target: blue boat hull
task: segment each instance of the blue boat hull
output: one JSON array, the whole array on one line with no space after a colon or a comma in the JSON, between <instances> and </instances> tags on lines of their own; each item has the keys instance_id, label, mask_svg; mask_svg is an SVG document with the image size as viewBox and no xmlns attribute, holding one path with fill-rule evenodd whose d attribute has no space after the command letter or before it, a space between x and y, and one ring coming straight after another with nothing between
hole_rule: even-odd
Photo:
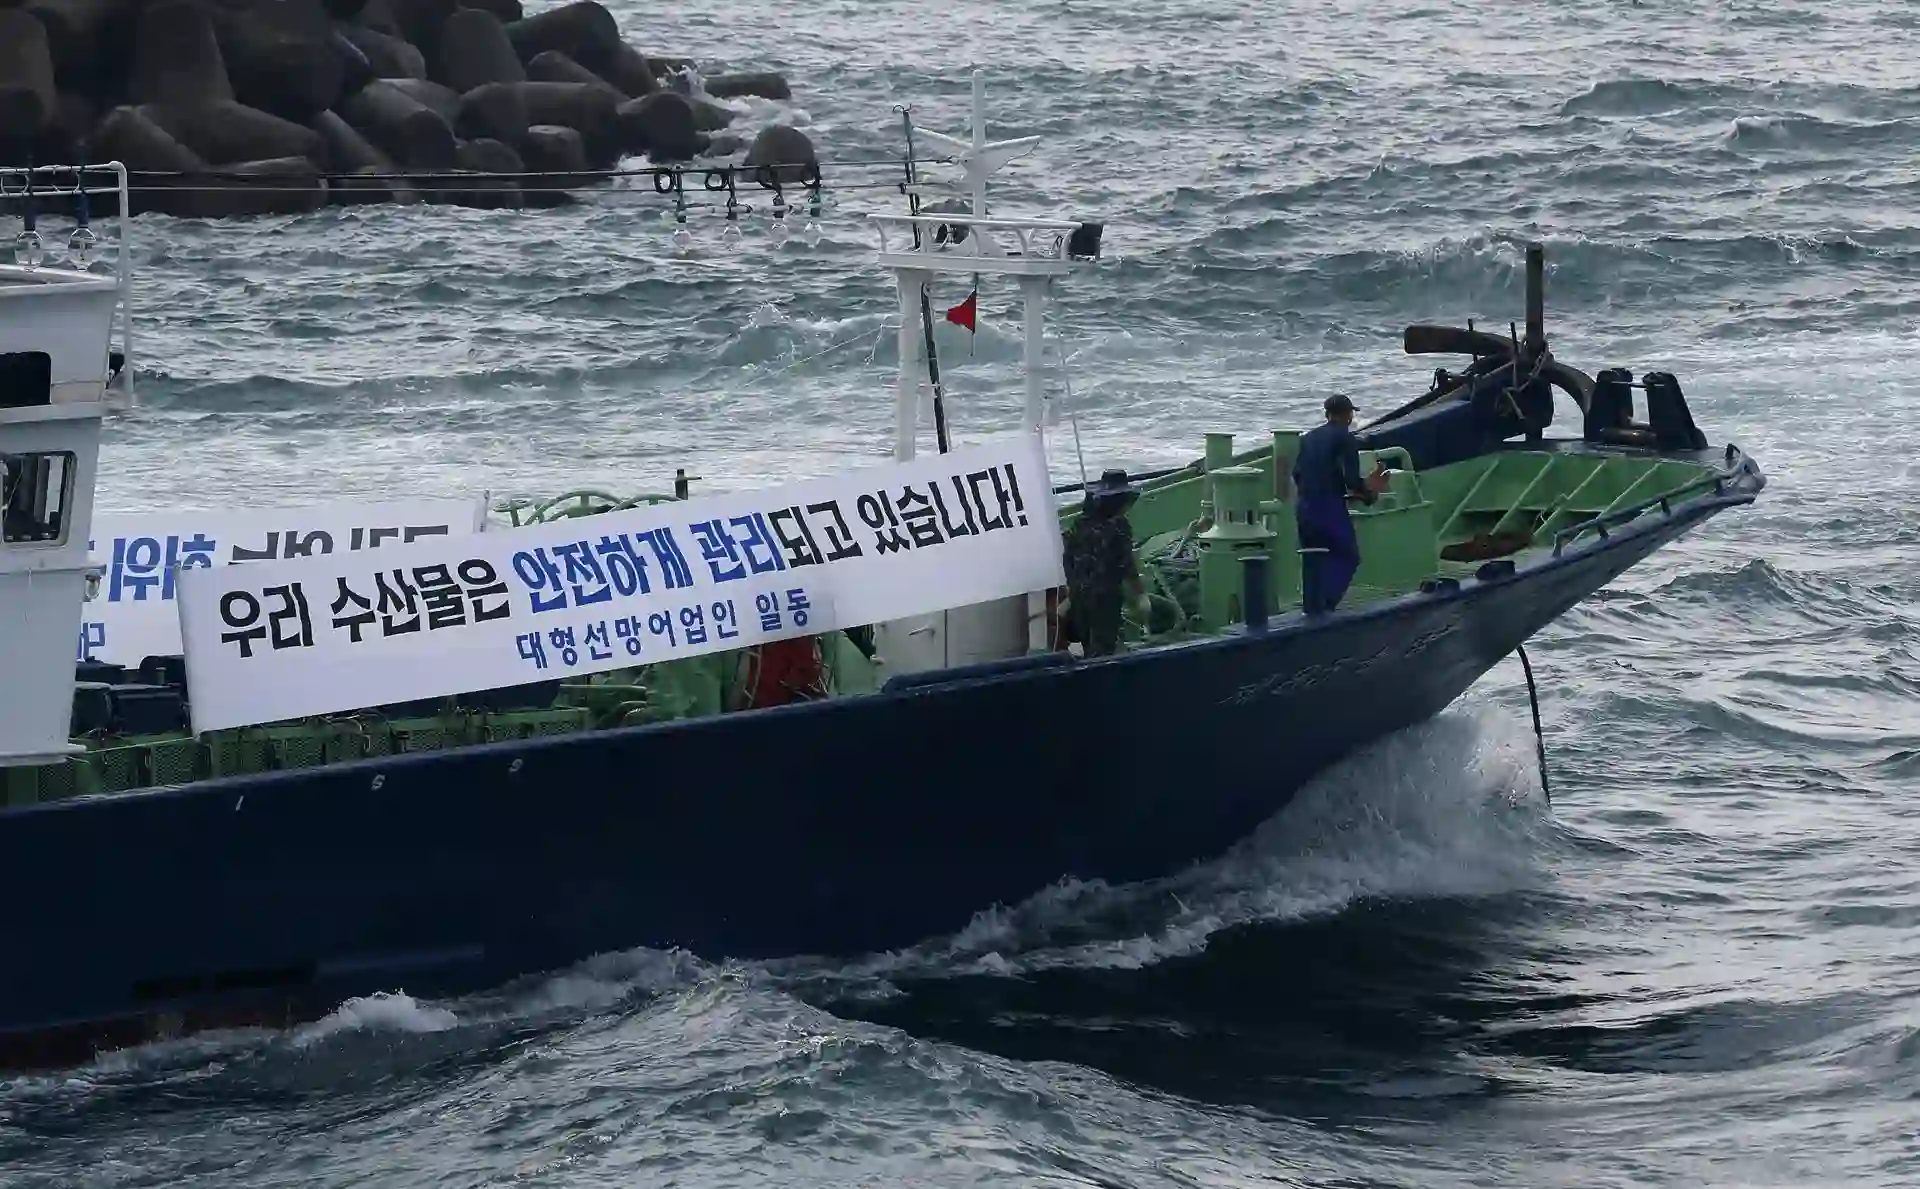
<instances>
[{"instance_id":1,"label":"blue boat hull","mask_svg":"<svg viewBox=\"0 0 1920 1189\"><path fill-rule=\"evenodd\" d=\"M1260 632L1087 662L1029 665L854 698L601 733L375 760L19 809L0 814L0 868L17 891L0 927L0 1058L11 1064L63 1062L172 1029L242 1022L284 1022L381 989L440 995L488 987L613 950L678 946L711 958L864 953L902 947L964 927L979 910L1020 901L1065 876L1129 883L1220 854L1284 805L1317 772L1374 740L1436 714L1527 637L1675 536L1754 493L1730 487L1722 494L1495 580L1358 609L1309 624L1291 616ZM1258 766L1219 780L1201 760L1228 743L1258 753Z\"/></svg>"}]
</instances>

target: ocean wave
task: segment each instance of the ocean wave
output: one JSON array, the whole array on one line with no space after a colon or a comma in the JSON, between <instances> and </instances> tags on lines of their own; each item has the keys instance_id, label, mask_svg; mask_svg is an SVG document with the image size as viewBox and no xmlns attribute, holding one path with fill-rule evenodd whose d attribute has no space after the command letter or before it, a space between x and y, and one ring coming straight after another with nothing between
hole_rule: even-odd
<instances>
[{"instance_id":1,"label":"ocean wave","mask_svg":"<svg viewBox=\"0 0 1920 1189\"><path fill-rule=\"evenodd\" d=\"M1920 124L1910 118L1865 122L1834 120L1811 114L1794 112L1736 116L1724 135L1727 142L1744 148L1756 146L1840 150L1860 150L1884 144L1905 144L1912 140Z\"/></svg>"},{"instance_id":2,"label":"ocean wave","mask_svg":"<svg viewBox=\"0 0 1920 1189\"><path fill-rule=\"evenodd\" d=\"M1562 115L1646 116L1681 110L1709 101L1719 100L1738 92L1727 85L1645 78L1610 78L1594 83L1587 90L1563 102L1560 109Z\"/></svg>"},{"instance_id":3,"label":"ocean wave","mask_svg":"<svg viewBox=\"0 0 1920 1189\"><path fill-rule=\"evenodd\" d=\"M1806 1048L1877 1015L1885 1004L1871 995L1847 992L1794 1001L1767 1001L1727 995L1686 996L1684 1000L1650 1010L1615 1012L1621 1017L1600 1025L1560 1020L1547 1024L1495 1030L1486 1043L1495 1050L1585 1072L1615 1074L1648 1073L1677 1074L1730 1073L1781 1064Z\"/></svg>"}]
</instances>

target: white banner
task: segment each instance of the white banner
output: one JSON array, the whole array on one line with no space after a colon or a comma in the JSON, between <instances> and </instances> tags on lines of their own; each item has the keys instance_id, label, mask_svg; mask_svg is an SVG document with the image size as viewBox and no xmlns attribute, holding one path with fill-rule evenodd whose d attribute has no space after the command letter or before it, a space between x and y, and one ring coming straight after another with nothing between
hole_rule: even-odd
<instances>
[{"instance_id":1,"label":"white banner","mask_svg":"<svg viewBox=\"0 0 1920 1189\"><path fill-rule=\"evenodd\" d=\"M483 528L485 499L421 499L408 501L353 503L282 509L239 509L137 513L95 513L90 551L103 574L97 596L85 604L76 658L136 666L147 657L182 654L180 619L175 603L176 568L194 568L391 547L433 537L465 537Z\"/></svg>"},{"instance_id":2,"label":"white banner","mask_svg":"<svg viewBox=\"0 0 1920 1189\"><path fill-rule=\"evenodd\" d=\"M984 446L772 489L715 496L384 549L378 559L343 554L182 572L179 596L195 730L200 732L611 670L887 621L1063 585L1061 537L1043 452L1038 437L1024 434Z\"/></svg>"}]
</instances>

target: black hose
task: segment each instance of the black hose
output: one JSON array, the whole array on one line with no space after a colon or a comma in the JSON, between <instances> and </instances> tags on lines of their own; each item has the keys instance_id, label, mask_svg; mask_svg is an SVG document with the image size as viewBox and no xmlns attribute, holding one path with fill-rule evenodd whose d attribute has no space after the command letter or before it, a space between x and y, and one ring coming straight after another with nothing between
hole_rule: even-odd
<instances>
[{"instance_id":1,"label":"black hose","mask_svg":"<svg viewBox=\"0 0 1920 1189\"><path fill-rule=\"evenodd\" d=\"M1543 792L1548 806L1552 804L1543 734L1535 681L1530 662L1523 645L1517 645L1516 649L1522 664L1528 691L1536 740L1536 749Z\"/></svg>"}]
</instances>

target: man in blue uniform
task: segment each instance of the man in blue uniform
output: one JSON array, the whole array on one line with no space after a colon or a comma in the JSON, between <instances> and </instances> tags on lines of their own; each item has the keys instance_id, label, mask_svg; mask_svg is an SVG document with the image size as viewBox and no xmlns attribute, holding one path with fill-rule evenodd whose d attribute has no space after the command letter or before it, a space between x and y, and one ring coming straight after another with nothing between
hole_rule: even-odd
<instances>
[{"instance_id":1,"label":"man in blue uniform","mask_svg":"<svg viewBox=\"0 0 1920 1189\"><path fill-rule=\"evenodd\" d=\"M1349 397L1339 393L1325 400L1326 423L1304 435L1293 470L1299 542L1302 552L1302 603L1309 616L1333 611L1350 585L1360 563L1356 535L1345 501L1352 495L1371 505L1385 485L1384 468L1365 479L1359 473L1357 442L1350 428L1355 409Z\"/></svg>"}]
</instances>

